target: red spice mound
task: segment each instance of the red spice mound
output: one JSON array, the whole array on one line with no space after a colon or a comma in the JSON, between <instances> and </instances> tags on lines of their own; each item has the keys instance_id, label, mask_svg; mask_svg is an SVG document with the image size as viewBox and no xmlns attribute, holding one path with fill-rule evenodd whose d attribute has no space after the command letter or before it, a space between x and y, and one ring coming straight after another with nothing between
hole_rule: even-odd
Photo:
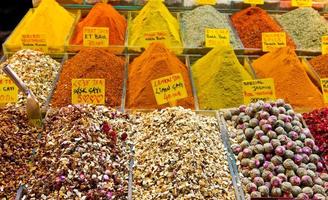
<instances>
[{"instance_id":1,"label":"red spice mound","mask_svg":"<svg viewBox=\"0 0 328 200\"><path fill-rule=\"evenodd\" d=\"M324 159L326 166L328 163L328 108L325 108L321 109L315 110L309 113L304 113L303 116L307 125L315 139L315 143L319 146L319 149L322 154L322 158Z\"/></svg>"},{"instance_id":2,"label":"red spice mound","mask_svg":"<svg viewBox=\"0 0 328 200\"><path fill-rule=\"evenodd\" d=\"M324 54L326 55L322 55L312 58L309 62L312 66L314 69L318 74L320 78L328 78L328 54Z\"/></svg>"},{"instance_id":3,"label":"red spice mound","mask_svg":"<svg viewBox=\"0 0 328 200\"><path fill-rule=\"evenodd\" d=\"M283 30L273 18L264 10L260 8L256 7L250 7L240 11L232 15L231 19L234 26L237 31L242 42L245 48L262 48L262 32L283 32ZM297 47L292 40L287 34L287 45L293 48Z\"/></svg>"}]
</instances>

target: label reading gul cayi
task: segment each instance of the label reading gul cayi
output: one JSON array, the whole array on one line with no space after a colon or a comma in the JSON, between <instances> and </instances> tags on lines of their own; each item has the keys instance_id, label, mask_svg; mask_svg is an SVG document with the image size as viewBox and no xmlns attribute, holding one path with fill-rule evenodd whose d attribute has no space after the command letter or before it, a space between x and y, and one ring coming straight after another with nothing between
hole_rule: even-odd
<instances>
[{"instance_id":1,"label":"label reading gul cayi","mask_svg":"<svg viewBox=\"0 0 328 200\"><path fill-rule=\"evenodd\" d=\"M154 94L158 105L160 105L171 102L188 97L183 78L181 74L177 73L172 75L153 80L151 82Z\"/></svg>"},{"instance_id":2,"label":"label reading gul cayi","mask_svg":"<svg viewBox=\"0 0 328 200\"><path fill-rule=\"evenodd\" d=\"M22 49L29 49L37 51L41 51L42 52L47 53L48 49L46 37L46 34L22 34L21 37Z\"/></svg>"},{"instance_id":3,"label":"label reading gul cayi","mask_svg":"<svg viewBox=\"0 0 328 200\"><path fill-rule=\"evenodd\" d=\"M84 27L83 30L83 46L94 47L107 47L109 43L109 28L107 27Z\"/></svg>"},{"instance_id":4,"label":"label reading gul cayi","mask_svg":"<svg viewBox=\"0 0 328 200\"><path fill-rule=\"evenodd\" d=\"M312 7L312 0L292 0L292 7Z\"/></svg>"},{"instance_id":5,"label":"label reading gul cayi","mask_svg":"<svg viewBox=\"0 0 328 200\"><path fill-rule=\"evenodd\" d=\"M198 5L215 5L216 4L216 0L198 0L196 1Z\"/></svg>"},{"instance_id":6,"label":"label reading gul cayi","mask_svg":"<svg viewBox=\"0 0 328 200\"><path fill-rule=\"evenodd\" d=\"M328 52L328 36L322 36L322 41L321 39L322 43L322 54L327 54Z\"/></svg>"},{"instance_id":7,"label":"label reading gul cayi","mask_svg":"<svg viewBox=\"0 0 328 200\"><path fill-rule=\"evenodd\" d=\"M284 32L263 32L262 35L262 50L265 52L274 50L276 48L286 47L286 33Z\"/></svg>"},{"instance_id":8,"label":"label reading gul cayi","mask_svg":"<svg viewBox=\"0 0 328 200\"><path fill-rule=\"evenodd\" d=\"M18 98L18 88L11 79L1 76L0 77L0 104L15 103L17 102Z\"/></svg>"},{"instance_id":9,"label":"label reading gul cayi","mask_svg":"<svg viewBox=\"0 0 328 200\"><path fill-rule=\"evenodd\" d=\"M244 0L245 5L246 4L259 5L260 5L264 4L264 0Z\"/></svg>"},{"instance_id":10,"label":"label reading gul cayi","mask_svg":"<svg viewBox=\"0 0 328 200\"><path fill-rule=\"evenodd\" d=\"M209 28L205 29L205 46L208 47L215 47L221 45L230 45L230 34L228 29L207 29Z\"/></svg>"},{"instance_id":11,"label":"label reading gul cayi","mask_svg":"<svg viewBox=\"0 0 328 200\"><path fill-rule=\"evenodd\" d=\"M105 104L105 79L72 79L72 104L93 104L97 105L101 104Z\"/></svg>"},{"instance_id":12,"label":"label reading gul cayi","mask_svg":"<svg viewBox=\"0 0 328 200\"><path fill-rule=\"evenodd\" d=\"M145 41L150 42L160 41L167 40L168 36L168 32L166 31L154 31L146 33L145 32L144 37Z\"/></svg>"},{"instance_id":13,"label":"label reading gul cayi","mask_svg":"<svg viewBox=\"0 0 328 200\"><path fill-rule=\"evenodd\" d=\"M264 101L275 100L275 92L274 83L273 79L269 78L270 79L259 79L253 80L243 81L243 89L244 103L247 104L256 102L260 100Z\"/></svg>"},{"instance_id":14,"label":"label reading gul cayi","mask_svg":"<svg viewBox=\"0 0 328 200\"><path fill-rule=\"evenodd\" d=\"M328 103L328 78L324 79L319 80L321 81L321 85L324 98L324 103Z\"/></svg>"}]
</instances>

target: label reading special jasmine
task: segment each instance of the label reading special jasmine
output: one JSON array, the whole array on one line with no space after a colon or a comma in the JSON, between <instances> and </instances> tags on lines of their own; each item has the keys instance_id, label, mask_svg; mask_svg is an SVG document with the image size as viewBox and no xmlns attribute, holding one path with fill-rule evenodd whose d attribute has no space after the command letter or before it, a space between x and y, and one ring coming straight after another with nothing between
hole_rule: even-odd
<instances>
[{"instance_id":1,"label":"label reading special jasmine","mask_svg":"<svg viewBox=\"0 0 328 200\"><path fill-rule=\"evenodd\" d=\"M72 79L72 104L90 104L101 105L105 104L105 79Z\"/></svg>"},{"instance_id":2,"label":"label reading special jasmine","mask_svg":"<svg viewBox=\"0 0 328 200\"><path fill-rule=\"evenodd\" d=\"M215 47L221 45L230 45L230 34L228 29L211 29L207 28L206 30L205 28L205 47L211 47L209 48Z\"/></svg>"},{"instance_id":3,"label":"label reading special jasmine","mask_svg":"<svg viewBox=\"0 0 328 200\"><path fill-rule=\"evenodd\" d=\"M48 49L48 47L47 43L46 34L22 34L21 37L22 49L29 49L37 51L41 51L42 52L47 53Z\"/></svg>"},{"instance_id":4,"label":"label reading special jasmine","mask_svg":"<svg viewBox=\"0 0 328 200\"><path fill-rule=\"evenodd\" d=\"M321 81L321 86L323 94L324 99L324 103L328 103L328 78L324 79L319 80Z\"/></svg>"},{"instance_id":5,"label":"label reading special jasmine","mask_svg":"<svg viewBox=\"0 0 328 200\"><path fill-rule=\"evenodd\" d=\"M275 92L274 81L271 77L267 79L261 79L242 81L243 87L244 104L254 103L260 100L265 101L274 100L276 99Z\"/></svg>"},{"instance_id":6,"label":"label reading special jasmine","mask_svg":"<svg viewBox=\"0 0 328 200\"><path fill-rule=\"evenodd\" d=\"M83 46L92 47L107 47L109 43L109 28L107 27L84 27L83 30Z\"/></svg>"},{"instance_id":7,"label":"label reading special jasmine","mask_svg":"<svg viewBox=\"0 0 328 200\"><path fill-rule=\"evenodd\" d=\"M156 100L157 104L160 105L167 103L174 102L177 100L182 99L188 97L187 91L186 90L184 81L182 75L179 73L153 80L151 82L153 90Z\"/></svg>"},{"instance_id":8,"label":"label reading special jasmine","mask_svg":"<svg viewBox=\"0 0 328 200\"><path fill-rule=\"evenodd\" d=\"M322 41L321 39L322 43L322 47L321 45L322 49L322 54L327 54L328 52L328 36L322 36Z\"/></svg>"},{"instance_id":9,"label":"label reading special jasmine","mask_svg":"<svg viewBox=\"0 0 328 200\"><path fill-rule=\"evenodd\" d=\"M312 7L312 0L292 0L292 7Z\"/></svg>"},{"instance_id":10,"label":"label reading special jasmine","mask_svg":"<svg viewBox=\"0 0 328 200\"><path fill-rule=\"evenodd\" d=\"M15 103L17 102L18 98L18 88L11 79L8 78L3 76L0 76L0 104Z\"/></svg>"},{"instance_id":11,"label":"label reading special jasmine","mask_svg":"<svg viewBox=\"0 0 328 200\"><path fill-rule=\"evenodd\" d=\"M271 51L275 49L276 48L286 47L286 33L284 32L263 32L262 35L262 50L265 52Z\"/></svg>"}]
</instances>

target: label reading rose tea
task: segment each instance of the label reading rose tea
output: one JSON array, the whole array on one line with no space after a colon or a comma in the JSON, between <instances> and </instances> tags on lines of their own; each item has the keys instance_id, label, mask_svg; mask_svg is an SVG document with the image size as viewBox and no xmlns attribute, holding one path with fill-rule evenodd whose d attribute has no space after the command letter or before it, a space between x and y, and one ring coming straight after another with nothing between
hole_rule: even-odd
<instances>
[{"instance_id":1,"label":"label reading rose tea","mask_svg":"<svg viewBox=\"0 0 328 200\"><path fill-rule=\"evenodd\" d=\"M177 73L172 75L153 80L151 82L156 101L158 105L161 105L166 103L175 104L176 100L182 99L188 97L183 78L181 74Z\"/></svg>"},{"instance_id":2,"label":"label reading rose tea","mask_svg":"<svg viewBox=\"0 0 328 200\"><path fill-rule=\"evenodd\" d=\"M11 79L8 78L3 76L0 76L0 104L15 103L17 102L18 98L18 88Z\"/></svg>"},{"instance_id":3,"label":"label reading rose tea","mask_svg":"<svg viewBox=\"0 0 328 200\"><path fill-rule=\"evenodd\" d=\"M46 34L22 34L21 37L22 49L29 49L37 51L40 51L46 53L48 52L48 48L47 43Z\"/></svg>"},{"instance_id":4,"label":"label reading rose tea","mask_svg":"<svg viewBox=\"0 0 328 200\"><path fill-rule=\"evenodd\" d=\"M209 28L205 29L205 47L215 47L221 45L230 45L230 37L229 30L227 29L207 29Z\"/></svg>"},{"instance_id":5,"label":"label reading rose tea","mask_svg":"<svg viewBox=\"0 0 328 200\"><path fill-rule=\"evenodd\" d=\"M83 30L83 46L92 47L107 47L109 43L109 28L107 27L84 27Z\"/></svg>"},{"instance_id":6,"label":"label reading rose tea","mask_svg":"<svg viewBox=\"0 0 328 200\"><path fill-rule=\"evenodd\" d=\"M269 78L270 79L260 79L244 81L242 82L243 86L243 89L244 103L247 104L256 102L260 100L264 101L275 100L275 90L274 83L273 79Z\"/></svg>"},{"instance_id":7,"label":"label reading rose tea","mask_svg":"<svg viewBox=\"0 0 328 200\"><path fill-rule=\"evenodd\" d=\"M262 50L265 52L271 51L275 49L276 48L286 47L286 33L284 32L266 32L262 33Z\"/></svg>"},{"instance_id":8,"label":"label reading rose tea","mask_svg":"<svg viewBox=\"0 0 328 200\"><path fill-rule=\"evenodd\" d=\"M101 105L105 104L105 79L72 79L72 104L90 104Z\"/></svg>"}]
</instances>

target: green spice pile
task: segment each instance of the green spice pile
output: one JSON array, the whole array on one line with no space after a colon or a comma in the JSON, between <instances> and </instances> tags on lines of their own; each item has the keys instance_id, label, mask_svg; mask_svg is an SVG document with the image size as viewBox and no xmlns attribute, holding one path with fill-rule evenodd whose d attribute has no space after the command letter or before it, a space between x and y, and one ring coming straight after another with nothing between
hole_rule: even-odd
<instances>
[{"instance_id":1,"label":"green spice pile","mask_svg":"<svg viewBox=\"0 0 328 200\"><path fill-rule=\"evenodd\" d=\"M49 56L37 51L29 50L20 50L7 60L0 66L0 69L2 69L5 65L10 64L12 68L16 73L33 93L37 98L41 105L45 105L47 101L52 90L55 79L60 68L60 63L53 59ZM25 104L26 96L20 92L18 103L19 106ZM0 74L3 74L2 70Z\"/></svg>"},{"instance_id":2,"label":"green spice pile","mask_svg":"<svg viewBox=\"0 0 328 200\"><path fill-rule=\"evenodd\" d=\"M307 50L320 51L321 47L321 37L328 34L328 23L317 11L312 8L299 8L279 16L275 16L278 21L282 26L285 31L292 37L296 44L297 44L298 48Z\"/></svg>"},{"instance_id":3,"label":"green spice pile","mask_svg":"<svg viewBox=\"0 0 328 200\"><path fill-rule=\"evenodd\" d=\"M182 28L183 26L185 44L189 47L203 47L205 44L205 28L220 29L228 29L230 32L230 41L231 45L235 48L242 48L241 43L236 39L235 35L232 30L228 20L228 16L219 12L212 6L207 5L196 8L191 11L184 12L182 16Z\"/></svg>"}]
</instances>

